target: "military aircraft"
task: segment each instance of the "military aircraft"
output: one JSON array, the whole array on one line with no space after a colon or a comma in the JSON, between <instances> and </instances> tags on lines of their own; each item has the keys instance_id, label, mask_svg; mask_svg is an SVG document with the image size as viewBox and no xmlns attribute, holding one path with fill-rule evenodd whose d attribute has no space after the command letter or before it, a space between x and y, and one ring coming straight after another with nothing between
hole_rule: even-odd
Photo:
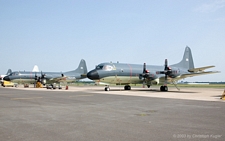
<instances>
[{"instance_id":1,"label":"military aircraft","mask_svg":"<svg viewBox=\"0 0 225 141\"><path fill-rule=\"evenodd\" d=\"M7 73L4 75L0 75L0 82L2 83L3 82L3 78L13 72L12 71L11 69L8 69Z\"/></svg>"},{"instance_id":2,"label":"military aircraft","mask_svg":"<svg viewBox=\"0 0 225 141\"><path fill-rule=\"evenodd\" d=\"M3 83L4 80L2 79L6 76L11 74L9 73L12 73L12 70L10 69L8 69L7 73L4 75L0 75L0 81ZM36 64L33 68L32 72L39 72L39 69L37 65Z\"/></svg>"},{"instance_id":3,"label":"military aircraft","mask_svg":"<svg viewBox=\"0 0 225 141\"><path fill-rule=\"evenodd\" d=\"M81 79L86 78L87 70L87 68L85 60L82 59L77 69L75 70L70 71L66 72L40 72L34 71L36 72L24 71L15 71L4 77L4 80L9 81L11 81L15 83L31 83L36 84L37 81L42 83L44 86L46 83L50 84L54 83L67 82L72 82Z\"/></svg>"},{"instance_id":4,"label":"military aircraft","mask_svg":"<svg viewBox=\"0 0 225 141\"><path fill-rule=\"evenodd\" d=\"M176 85L176 81L189 77L197 76L207 74L218 73L218 71L203 71L206 69L211 68L216 66L209 66L197 68L194 67L194 64L192 56L191 49L187 46L184 53L183 58L179 63L172 65L169 66L168 63L167 59L165 59L165 65L163 66L145 65L147 64L141 65L136 64L114 63L102 63L96 66L96 68L87 73L87 77L92 80L96 81L97 83L100 82L107 83L106 88L105 86L105 91L110 91L109 84L124 85L124 90L131 90L131 86L128 84L143 84L143 86L147 85L149 88L151 85L155 85L162 84L160 88L161 91L168 91L167 83L173 83L176 87L179 91L179 89Z\"/></svg>"}]
</instances>

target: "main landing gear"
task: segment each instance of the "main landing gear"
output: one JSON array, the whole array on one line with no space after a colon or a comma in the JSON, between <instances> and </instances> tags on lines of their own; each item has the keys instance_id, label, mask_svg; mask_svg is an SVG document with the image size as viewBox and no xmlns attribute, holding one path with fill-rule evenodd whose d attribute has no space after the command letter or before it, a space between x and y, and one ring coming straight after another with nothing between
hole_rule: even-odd
<instances>
[{"instance_id":1,"label":"main landing gear","mask_svg":"<svg viewBox=\"0 0 225 141\"><path fill-rule=\"evenodd\" d=\"M110 90L109 86L106 86L105 89L105 91L110 91Z\"/></svg>"},{"instance_id":2,"label":"main landing gear","mask_svg":"<svg viewBox=\"0 0 225 141\"><path fill-rule=\"evenodd\" d=\"M161 86L160 89L160 91L168 91L168 87L166 86Z\"/></svg>"},{"instance_id":3,"label":"main landing gear","mask_svg":"<svg viewBox=\"0 0 225 141\"><path fill-rule=\"evenodd\" d=\"M124 90L131 90L131 86L127 85L125 87L124 85Z\"/></svg>"}]
</instances>

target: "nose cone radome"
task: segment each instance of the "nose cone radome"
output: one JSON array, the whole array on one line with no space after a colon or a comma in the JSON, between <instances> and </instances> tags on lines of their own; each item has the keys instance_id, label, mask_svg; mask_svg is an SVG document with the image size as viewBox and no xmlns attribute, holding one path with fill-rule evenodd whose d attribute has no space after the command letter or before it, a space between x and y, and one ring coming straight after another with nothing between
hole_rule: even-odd
<instances>
[{"instance_id":1,"label":"nose cone radome","mask_svg":"<svg viewBox=\"0 0 225 141\"><path fill-rule=\"evenodd\" d=\"M9 76L5 76L3 79L3 80L7 81L11 81L10 80Z\"/></svg>"},{"instance_id":2,"label":"nose cone radome","mask_svg":"<svg viewBox=\"0 0 225 141\"><path fill-rule=\"evenodd\" d=\"M99 79L99 75L97 71L95 70L93 70L87 73L87 77L92 80L98 80Z\"/></svg>"}]
</instances>

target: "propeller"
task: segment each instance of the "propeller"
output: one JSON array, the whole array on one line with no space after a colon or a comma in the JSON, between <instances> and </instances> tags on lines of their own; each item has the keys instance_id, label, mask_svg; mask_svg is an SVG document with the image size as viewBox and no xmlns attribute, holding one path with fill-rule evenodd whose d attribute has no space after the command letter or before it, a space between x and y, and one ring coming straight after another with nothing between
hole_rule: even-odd
<instances>
[{"instance_id":1,"label":"propeller","mask_svg":"<svg viewBox=\"0 0 225 141\"><path fill-rule=\"evenodd\" d=\"M146 78L150 77L149 76L149 72L146 68L146 63L144 63L143 68L143 73L141 74L139 74L139 79L142 79L143 81L143 88L145 86L146 82Z\"/></svg>"},{"instance_id":2,"label":"propeller","mask_svg":"<svg viewBox=\"0 0 225 141\"><path fill-rule=\"evenodd\" d=\"M168 66L168 61L169 60L165 59L165 66L164 70L165 74L165 79L164 84L166 87L168 82L167 81L168 74L169 76L171 74L171 70Z\"/></svg>"},{"instance_id":3,"label":"propeller","mask_svg":"<svg viewBox=\"0 0 225 141\"><path fill-rule=\"evenodd\" d=\"M34 81L35 79L34 86L36 89L36 85L38 78L37 80L37 75L35 71Z\"/></svg>"},{"instance_id":4,"label":"propeller","mask_svg":"<svg viewBox=\"0 0 225 141\"><path fill-rule=\"evenodd\" d=\"M37 82L37 75L35 71L35 79Z\"/></svg>"},{"instance_id":5,"label":"propeller","mask_svg":"<svg viewBox=\"0 0 225 141\"><path fill-rule=\"evenodd\" d=\"M41 73L41 77L42 79L45 78L46 75L42 73L42 70Z\"/></svg>"},{"instance_id":6,"label":"propeller","mask_svg":"<svg viewBox=\"0 0 225 141\"><path fill-rule=\"evenodd\" d=\"M178 71L172 71L172 70L168 65L168 61L169 60L165 59L165 64L164 71L160 71L159 73L161 74L165 74L165 77L164 86L167 86L168 82L167 80L168 76L173 77L173 73L174 74ZM176 85L174 81L172 79L172 82L178 90L180 90Z\"/></svg>"},{"instance_id":7,"label":"propeller","mask_svg":"<svg viewBox=\"0 0 225 141\"><path fill-rule=\"evenodd\" d=\"M42 84L45 85L46 83L46 78L45 80L46 74L44 74L41 70L41 75L40 79Z\"/></svg>"},{"instance_id":8,"label":"propeller","mask_svg":"<svg viewBox=\"0 0 225 141\"><path fill-rule=\"evenodd\" d=\"M168 67L168 61L169 60L165 59L165 66L164 64L165 68L164 66L164 71L160 71L160 74L165 74L165 77L164 86L167 86L167 82L168 84L167 79L170 74L172 74L172 71L170 67Z\"/></svg>"}]
</instances>

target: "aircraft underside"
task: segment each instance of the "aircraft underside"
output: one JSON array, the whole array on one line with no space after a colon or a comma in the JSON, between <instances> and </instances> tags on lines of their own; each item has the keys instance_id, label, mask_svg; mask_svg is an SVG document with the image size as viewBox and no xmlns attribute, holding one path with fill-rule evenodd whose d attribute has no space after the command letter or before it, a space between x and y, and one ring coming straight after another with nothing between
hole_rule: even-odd
<instances>
[{"instance_id":1,"label":"aircraft underside","mask_svg":"<svg viewBox=\"0 0 225 141\"><path fill-rule=\"evenodd\" d=\"M151 85L157 85L159 84L159 80L153 80L151 81L147 80L144 84L142 79L141 81L138 76L130 77L132 76L110 76L108 77L104 77L104 78L97 81L96 82L97 84L101 82L104 82L102 83L106 84L105 91L109 91L110 90L109 85L109 84L124 85L124 90L131 90L131 86L128 84L143 84L143 86L146 85L149 89ZM160 89L162 91L168 91L168 87L166 86L161 86Z\"/></svg>"}]
</instances>

